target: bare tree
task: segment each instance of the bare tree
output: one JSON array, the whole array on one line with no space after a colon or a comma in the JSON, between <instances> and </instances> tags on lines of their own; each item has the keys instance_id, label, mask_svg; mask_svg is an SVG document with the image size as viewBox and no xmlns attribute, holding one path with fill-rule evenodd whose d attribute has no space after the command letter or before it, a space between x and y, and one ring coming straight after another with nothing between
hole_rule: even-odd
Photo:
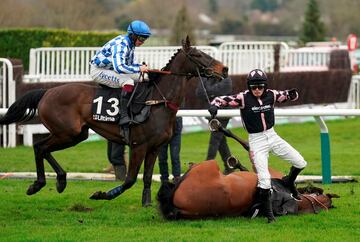
<instances>
[{"instance_id":1,"label":"bare tree","mask_svg":"<svg viewBox=\"0 0 360 242\"><path fill-rule=\"evenodd\" d=\"M195 36L193 32L193 28L191 20L188 14L186 6L182 6L182 7L178 12L176 16L172 31L172 33L170 39L170 44L175 45L179 45L179 43L187 37L185 36L189 36L193 45L194 43L195 45L196 41Z\"/></svg>"}]
</instances>

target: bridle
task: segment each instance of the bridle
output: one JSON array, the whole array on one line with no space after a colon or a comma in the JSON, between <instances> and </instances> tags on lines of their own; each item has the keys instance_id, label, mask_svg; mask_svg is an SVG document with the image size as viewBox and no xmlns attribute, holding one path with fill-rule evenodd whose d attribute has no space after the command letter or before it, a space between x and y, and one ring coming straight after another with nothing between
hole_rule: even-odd
<instances>
[{"instance_id":1,"label":"bridle","mask_svg":"<svg viewBox=\"0 0 360 242\"><path fill-rule=\"evenodd\" d=\"M222 75L221 75L217 73L211 68L210 67L213 63L215 61L213 58L209 60L210 61L206 64L204 64L196 59L191 55L191 52L195 50L195 48L192 48L189 52L185 52L182 48L182 50L188 59L196 65L197 74L199 77L200 78L201 76L210 77L217 77L223 79ZM195 76L194 74L193 76Z\"/></svg>"},{"instance_id":2,"label":"bridle","mask_svg":"<svg viewBox=\"0 0 360 242\"><path fill-rule=\"evenodd\" d=\"M196 65L196 74L192 73L179 73L168 71L163 70L159 71L152 70L152 72L156 72L160 74L171 75L181 76L185 76L188 79L192 78L197 76L199 79L201 83L208 102L210 105L210 100L205 87L203 81L201 77L218 77L222 79L224 79L222 75L217 73L210 67L213 63L215 61L212 57L210 60L207 64L204 64L192 56L191 53L196 48L192 48L189 52L184 51L186 50L181 49L180 52L181 51L185 54L186 58ZM153 83L155 87L159 93L162 99L163 100L150 100L146 101L147 106L148 105L153 105L163 103L172 110L177 111L179 107L175 104L171 102L168 101L165 96L160 89L156 82Z\"/></svg>"},{"instance_id":3,"label":"bridle","mask_svg":"<svg viewBox=\"0 0 360 242\"><path fill-rule=\"evenodd\" d=\"M215 61L212 57L207 64L204 64L193 57L191 53L191 52L196 49L194 48L189 51L190 52L186 52L182 49L178 50L183 52L187 59L189 60L196 65L196 73L192 73L174 72L162 69L161 70L153 69L147 71L149 72L156 73L164 75L184 76L188 78L197 77L217 77L221 79L224 79L222 75L218 73L217 73L210 67L213 63Z\"/></svg>"},{"instance_id":4,"label":"bridle","mask_svg":"<svg viewBox=\"0 0 360 242\"><path fill-rule=\"evenodd\" d=\"M328 207L323 203L316 198L317 195L314 193L312 194L301 194L302 198L303 197L311 203L314 213L316 214L319 212L316 209L315 205L317 204L325 210L328 211Z\"/></svg>"},{"instance_id":5,"label":"bridle","mask_svg":"<svg viewBox=\"0 0 360 242\"><path fill-rule=\"evenodd\" d=\"M201 83L202 88L204 91L207 101L209 105L211 104L210 99L209 97L203 81L201 77L204 76L208 78L211 77L218 77L222 79L224 79L223 76L217 73L211 68L210 67L213 63L215 61L213 58L206 64L204 64L199 61L191 56L191 52L196 49L194 48L187 52L186 52L183 50L188 59L194 63L195 65L196 63L197 69L196 67L197 74ZM200 69L199 67L200 65Z\"/></svg>"}]
</instances>

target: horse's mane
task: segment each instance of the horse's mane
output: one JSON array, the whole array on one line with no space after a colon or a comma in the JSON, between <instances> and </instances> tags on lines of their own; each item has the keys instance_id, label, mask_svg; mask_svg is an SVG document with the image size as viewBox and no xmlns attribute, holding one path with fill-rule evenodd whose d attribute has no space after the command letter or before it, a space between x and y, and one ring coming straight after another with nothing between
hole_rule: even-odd
<instances>
[{"instance_id":1,"label":"horse's mane","mask_svg":"<svg viewBox=\"0 0 360 242\"><path fill-rule=\"evenodd\" d=\"M162 70L169 70L170 66L174 59L178 54L181 50L185 50L183 51L188 52L191 48L191 46L189 36L187 36L185 40L182 40L182 48L179 48L175 54L171 57L169 61Z\"/></svg>"},{"instance_id":2,"label":"horse's mane","mask_svg":"<svg viewBox=\"0 0 360 242\"><path fill-rule=\"evenodd\" d=\"M173 55L165 66L166 67L164 67L160 70L169 70L172 62L173 62L174 59L182 49L180 49L182 48L178 49L176 53L173 54Z\"/></svg>"},{"instance_id":3,"label":"horse's mane","mask_svg":"<svg viewBox=\"0 0 360 242\"><path fill-rule=\"evenodd\" d=\"M162 182L161 186L157 194L157 199L159 202L159 209L161 213L166 219L175 220L180 218L181 216L179 209L174 206L173 201L174 196L175 192L180 185L188 175L189 171L193 168L192 164L180 179L174 184L168 181L166 182Z\"/></svg>"},{"instance_id":4,"label":"horse's mane","mask_svg":"<svg viewBox=\"0 0 360 242\"><path fill-rule=\"evenodd\" d=\"M175 52L168 62L165 66L166 67L161 68L161 70L165 71L169 71L170 69L170 67L173 61L177 55L181 50L181 48L176 51L178 52ZM149 72L148 75L150 81L155 82L159 80L162 75L161 73L153 72Z\"/></svg>"}]
</instances>

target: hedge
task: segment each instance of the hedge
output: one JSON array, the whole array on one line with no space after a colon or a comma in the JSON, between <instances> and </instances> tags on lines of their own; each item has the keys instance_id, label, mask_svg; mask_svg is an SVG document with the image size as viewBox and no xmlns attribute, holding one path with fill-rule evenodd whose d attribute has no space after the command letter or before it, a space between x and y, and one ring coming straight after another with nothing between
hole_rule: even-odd
<instances>
[{"instance_id":1,"label":"hedge","mask_svg":"<svg viewBox=\"0 0 360 242\"><path fill-rule=\"evenodd\" d=\"M101 46L110 39L120 34L120 32L90 32L84 31L78 32L61 29L60 30L50 29L2 29L0 32L0 57L5 58L14 58L21 59L23 62L25 72L28 72L30 48L49 47L92 47Z\"/></svg>"}]
</instances>

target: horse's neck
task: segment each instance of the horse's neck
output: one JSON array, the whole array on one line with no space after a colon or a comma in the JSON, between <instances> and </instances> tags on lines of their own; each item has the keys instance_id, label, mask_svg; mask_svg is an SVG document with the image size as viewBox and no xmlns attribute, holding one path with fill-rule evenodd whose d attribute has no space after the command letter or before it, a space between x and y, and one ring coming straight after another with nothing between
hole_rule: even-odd
<instances>
[{"instance_id":1,"label":"horse's neck","mask_svg":"<svg viewBox=\"0 0 360 242\"><path fill-rule=\"evenodd\" d=\"M183 98L184 98L185 94L185 87L186 77L182 76L174 75L169 75L165 76L162 76L162 77L159 83L159 88L162 93L168 102L169 101L175 103L179 106L180 106ZM176 73L184 73L179 70L176 70L176 68L172 69L170 69L171 72Z\"/></svg>"}]
</instances>

